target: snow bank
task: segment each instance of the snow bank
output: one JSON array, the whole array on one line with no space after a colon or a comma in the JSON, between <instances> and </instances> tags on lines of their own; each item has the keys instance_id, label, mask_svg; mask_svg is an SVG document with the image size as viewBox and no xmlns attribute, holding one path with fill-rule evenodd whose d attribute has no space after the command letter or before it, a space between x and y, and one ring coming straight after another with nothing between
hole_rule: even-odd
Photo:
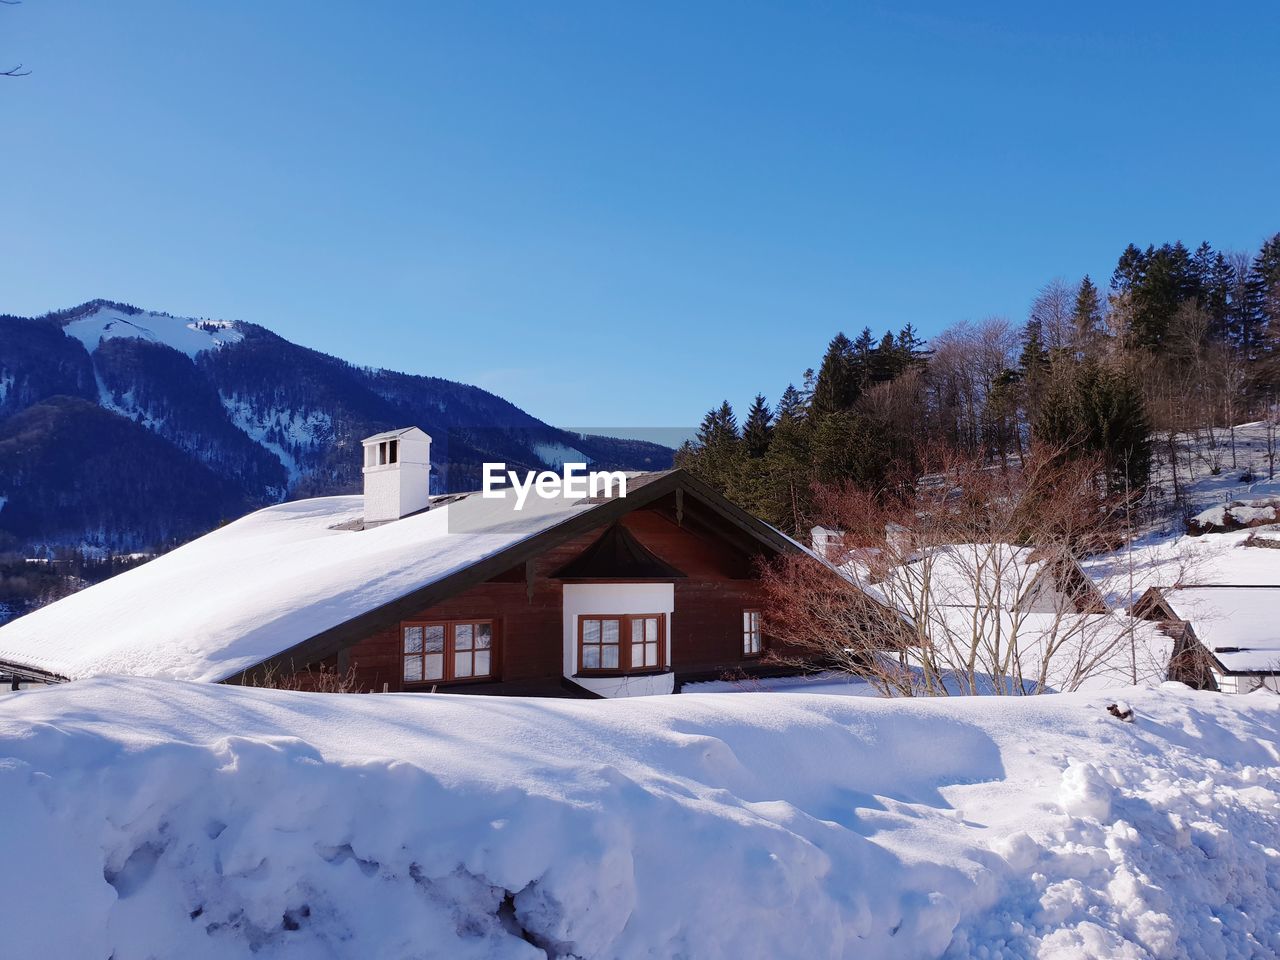
<instances>
[{"instance_id":1,"label":"snow bank","mask_svg":"<svg viewBox=\"0 0 1280 960\"><path fill-rule=\"evenodd\" d=\"M0 916L11 956L236 958L835 957L1275 957L1280 948L1280 699L1269 694L1229 698L1176 687L1123 691L1138 718L1132 725L1108 717L1104 695L902 701L796 694L716 694L598 702L546 701L431 695L323 696L162 681L101 679L0 697L0 841L5 851Z\"/></svg>"},{"instance_id":2,"label":"snow bank","mask_svg":"<svg viewBox=\"0 0 1280 960\"><path fill-rule=\"evenodd\" d=\"M1219 532L1229 530L1236 530L1275 522L1277 518L1276 506L1277 502L1274 496L1262 499L1237 500L1210 508L1199 513L1189 521L1189 530L1193 533Z\"/></svg>"}]
</instances>

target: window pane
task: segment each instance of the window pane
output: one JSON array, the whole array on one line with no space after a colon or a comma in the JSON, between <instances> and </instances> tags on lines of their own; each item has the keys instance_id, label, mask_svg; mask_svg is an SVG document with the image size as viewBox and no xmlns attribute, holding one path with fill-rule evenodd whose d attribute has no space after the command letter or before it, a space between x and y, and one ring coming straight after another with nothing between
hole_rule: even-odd
<instances>
[{"instance_id":1,"label":"window pane","mask_svg":"<svg viewBox=\"0 0 1280 960\"><path fill-rule=\"evenodd\" d=\"M454 676L459 678L472 676L472 654L468 652L455 653L455 663Z\"/></svg>"},{"instance_id":2,"label":"window pane","mask_svg":"<svg viewBox=\"0 0 1280 960\"><path fill-rule=\"evenodd\" d=\"M480 624L476 626L476 648L487 649L491 647L492 629L492 624Z\"/></svg>"},{"instance_id":3,"label":"window pane","mask_svg":"<svg viewBox=\"0 0 1280 960\"><path fill-rule=\"evenodd\" d=\"M433 680L443 678L443 668L444 662L442 654L428 654L425 658L425 678Z\"/></svg>"},{"instance_id":4,"label":"window pane","mask_svg":"<svg viewBox=\"0 0 1280 960\"><path fill-rule=\"evenodd\" d=\"M633 643L631 649L631 666L635 668L646 666L645 657L645 648L643 643Z\"/></svg>"},{"instance_id":5,"label":"window pane","mask_svg":"<svg viewBox=\"0 0 1280 960\"><path fill-rule=\"evenodd\" d=\"M595 643L599 642L600 630L600 621L588 619L583 621L583 637L584 643Z\"/></svg>"},{"instance_id":6,"label":"window pane","mask_svg":"<svg viewBox=\"0 0 1280 960\"><path fill-rule=\"evenodd\" d=\"M744 611L743 616L743 626L744 632L749 632L752 628L752 618L753 614L749 611Z\"/></svg>"},{"instance_id":7,"label":"window pane","mask_svg":"<svg viewBox=\"0 0 1280 960\"><path fill-rule=\"evenodd\" d=\"M602 642L606 644L617 644L619 641L619 621L611 619L602 621Z\"/></svg>"},{"instance_id":8,"label":"window pane","mask_svg":"<svg viewBox=\"0 0 1280 960\"><path fill-rule=\"evenodd\" d=\"M636 619L631 622L631 638L633 642L642 643L644 640L645 620Z\"/></svg>"},{"instance_id":9,"label":"window pane","mask_svg":"<svg viewBox=\"0 0 1280 960\"><path fill-rule=\"evenodd\" d=\"M409 626L404 629L404 649L405 653L421 653L423 648L423 628L420 626Z\"/></svg>"},{"instance_id":10,"label":"window pane","mask_svg":"<svg viewBox=\"0 0 1280 960\"><path fill-rule=\"evenodd\" d=\"M444 647L444 625L432 625L425 628L425 650L429 653L439 653L443 651Z\"/></svg>"},{"instance_id":11,"label":"window pane","mask_svg":"<svg viewBox=\"0 0 1280 960\"><path fill-rule=\"evenodd\" d=\"M454 630L454 642L453 646L454 650L469 650L472 648L473 624L456 624Z\"/></svg>"},{"instance_id":12,"label":"window pane","mask_svg":"<svg viewBox=\"0 0 1280 960\"><path fill-rule=\"evenodd\" d=\"M655 666L659 665L658 645L655 641L646 645L647 656L646 657L646 664L650 666Z\"/></svg>"},{"instance_id":13,"label":"window pane","mask_svg":"<svg viewBox=\"0 0 1280 960\"><path fill-rule=\"evenodd\" d=\"M600 648L597 646L584 646L583 651L583 662L582 667L585 669L599 669L600 665Z\"/></svg>"},{"instance_id":14,"label":"window pane","mask_svg":"<svg viewBox=\"0 0 1280 960\"><path fill-rule=\"evenodd\" d=\"M617 669L619 664L618 648L615 644L611 646L604 646L602 649L602 667L605 669Z\"/></svg>"},{"instance_id":15,"label":"window pane","mask_svg":"<svg viewBox=\"0 0 1280 960\"><path fill-rule=\"evenodd\" d=\"M491 671L490 664L490 652L487 650L480 650L475 653L475 663L474 672L475 676L485 676L489 675Z\"/></svg>"},{"instance_id":16,"label":"window pane","mask_svg":"<svg viewBox=\"0 0 1280 960\"><path fill-rule=\"evenodd\" d=\"M650 642L656 642L658 638L658 624L659 622L657 618L647 618L645 622L647 631L646 636L646 640Z\"/></svg>"},{"instance_id":17,"label":"window pane","mask_svg":"<svg viewBox=\"0 0 1280 960\"><path fill-rule=\"evenodd\" d=\"M404 681L409 682L421 681L423 678L423 671L422 658L419 656L409 656L404 659Z\"/></svg>"}]
</instances>

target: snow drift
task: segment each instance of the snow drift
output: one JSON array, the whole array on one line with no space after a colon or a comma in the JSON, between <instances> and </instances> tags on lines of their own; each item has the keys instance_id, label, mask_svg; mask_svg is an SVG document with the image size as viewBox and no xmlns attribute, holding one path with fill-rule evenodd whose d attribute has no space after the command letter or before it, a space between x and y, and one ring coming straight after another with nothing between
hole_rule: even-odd
<instances>
[{"instance_id":1,"label":"snow drift","mask_svg":"<svg viewBox=\"0 0 1280 960\"><path fill-rule=\"evenodd\" d=\"M218 958L853 957L1275 957L1280 948L1280 698L1264 694L1230 698L1177 687L1122 691L1137 720L1125 724L1107 715L1105 695L903 701L777 693L729 693L600 702L545 701L434 695L324 696L163 681L104 678L0 697L0 917L10 957Z\"/></svg>"}]
</instances>

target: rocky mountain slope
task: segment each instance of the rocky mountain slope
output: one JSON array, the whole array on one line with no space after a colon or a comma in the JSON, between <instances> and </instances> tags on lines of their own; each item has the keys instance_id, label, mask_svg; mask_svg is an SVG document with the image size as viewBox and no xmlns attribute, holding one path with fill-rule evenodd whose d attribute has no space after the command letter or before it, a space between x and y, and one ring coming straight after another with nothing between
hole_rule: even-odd
<instances>
[{"instance_id":1,"label":"rocky mountain slope","mask_svg":"<svg viewBox=\"0 0 1280 960\"><path fill-rule=\"evenodd\" d=\"M101 300L36 318L0 316L0 548L88 544L110 550L147 548L183 540L260 505L285 499L357 491L360 483L360 438L392 427L413 424L433 435L433 489L443 492L477 487L481 462L501 459L516 469L557 468L563 460L584 460L604 469L659 469L670 465L672 451L656 444L576 434L554 428L486 390L445 379L364 368L290 342L255 324L182 318Z\"/></svg>"}]
</instances>

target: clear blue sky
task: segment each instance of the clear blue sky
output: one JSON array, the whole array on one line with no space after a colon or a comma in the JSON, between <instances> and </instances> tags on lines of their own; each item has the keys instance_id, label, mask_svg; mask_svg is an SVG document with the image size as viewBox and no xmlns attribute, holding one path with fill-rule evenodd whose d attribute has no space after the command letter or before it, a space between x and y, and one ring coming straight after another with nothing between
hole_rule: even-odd
<instances>
[{"instance_id":1,"label":"clear blue sky","mask_svg":"<svg viewBox=\"0 0 1280 960\"><path fill-rule=\"evenodd\" d=\"M515 2L323 2L319 0L32 0L0 10L0 59L35 71L23 80L1 80L0 312L37 313L100 296L176 313L257 321L291 339L362 363L473 381L560 425L687 425L725 396L742 407L757 389L771 397L815 363L833 332L912 324L928 335L957 320L999 314L1021 320L1037 288L1054 276L1106 278L1125 243L1208 240L1221 248L1252 248L1280 226L1280 15L1275 4L1103 3L896 4Z\"/></svg>"}]
</instances>

